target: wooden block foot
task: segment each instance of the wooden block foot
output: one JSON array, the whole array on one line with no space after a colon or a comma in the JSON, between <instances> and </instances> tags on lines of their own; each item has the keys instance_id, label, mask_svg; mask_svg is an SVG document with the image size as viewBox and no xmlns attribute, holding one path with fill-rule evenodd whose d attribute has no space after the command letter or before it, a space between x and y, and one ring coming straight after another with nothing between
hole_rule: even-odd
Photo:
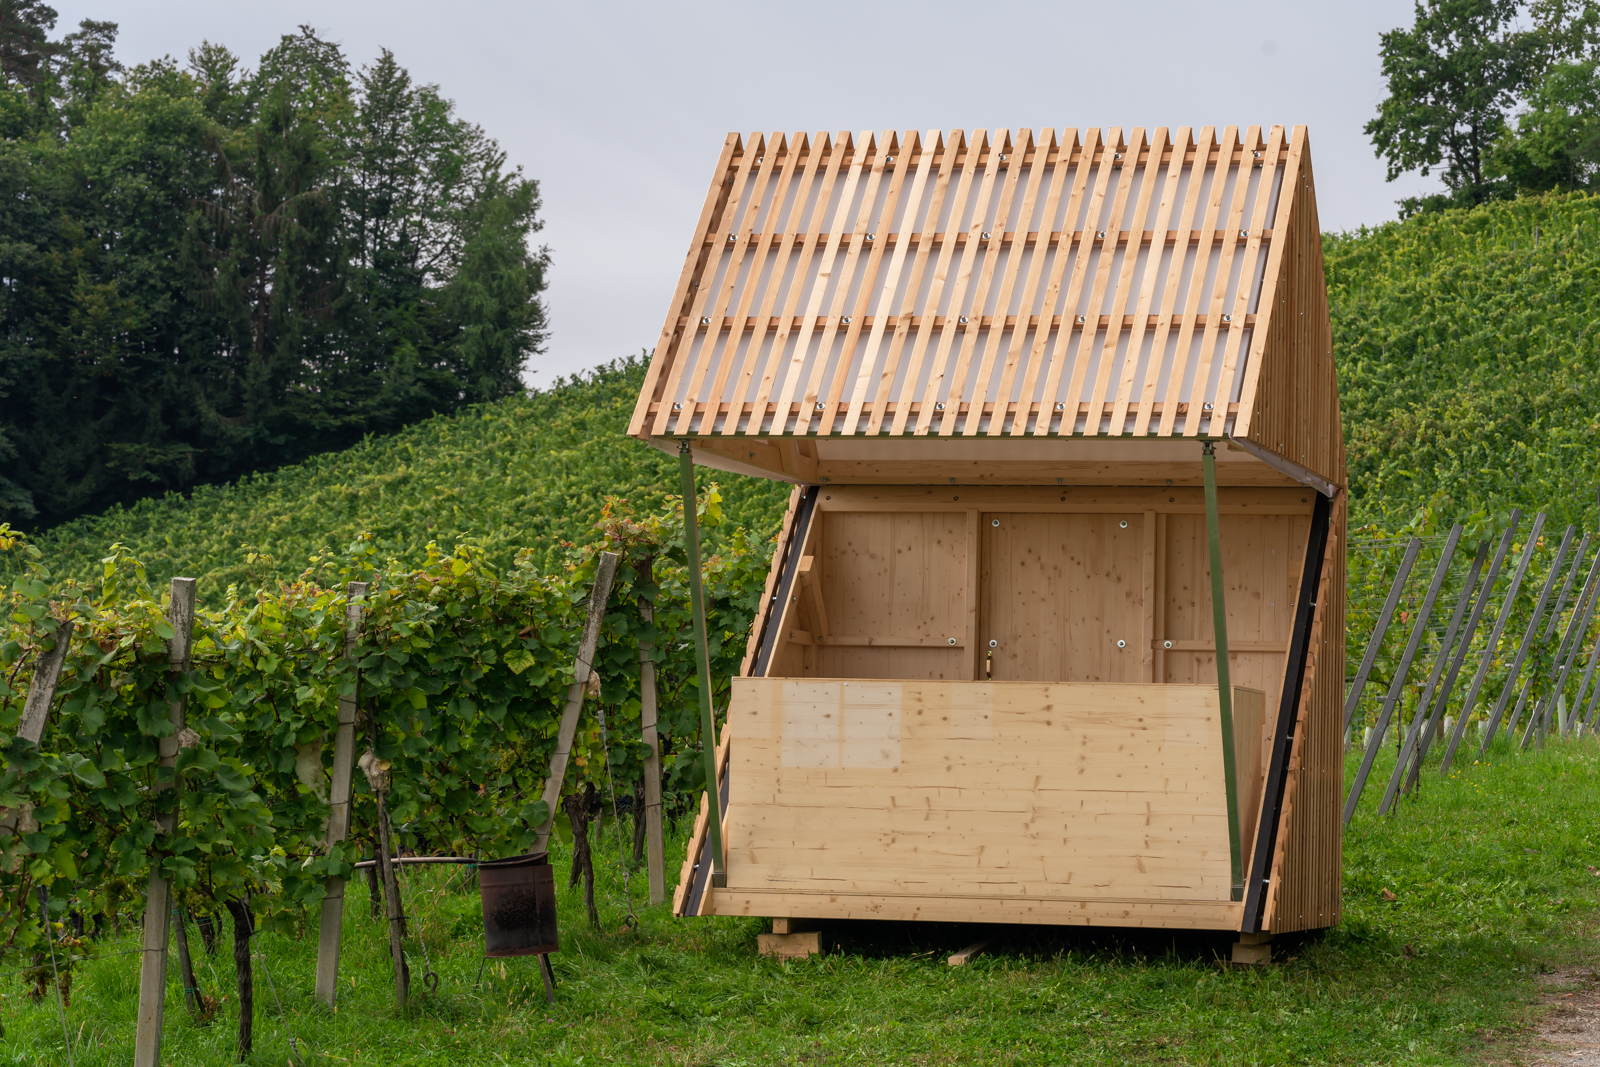
<instances>
[{"instance_id":1,"label":"wooden block foot","mask_svg":"<svg viewBox=\"0 0 1600 1067\"><path fill-rule=\"evenodd\" d=\"M1236 965L1249 966L1267 964L1271 959L1271 946L1270 941L1244 934L1232 947L1231 962Z\"/></svg>"},{"instance_id":2,"label":"wooden block foot","mask_svg":"<svg viewBox=\"0 0 1600 1067\"><path fill-rule=\"evenodd\" d=\"M762 934L758 935L758 950L761 955L772 956L782 959L802 959L824 951L824 937L820 931L806 931L808 932Z\"/></svg>"},{"instance_id":3,"label":"wooden block foot","mask_svg":"<svg viewBox=\"0 0 1600 1067\"><path fill-rule=\"evenodd\" d=\"M948 965L952 967L963 966L987 949L991 942L987 940L979 940L947 958Z\"/></svg>"}]
</instances>

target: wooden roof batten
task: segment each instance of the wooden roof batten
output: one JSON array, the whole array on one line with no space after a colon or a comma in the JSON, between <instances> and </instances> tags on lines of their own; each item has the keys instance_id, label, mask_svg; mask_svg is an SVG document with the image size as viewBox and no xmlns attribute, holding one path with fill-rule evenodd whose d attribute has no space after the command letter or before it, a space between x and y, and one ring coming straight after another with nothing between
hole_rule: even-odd
<instances>
[{"instance_id":1,"label":"wooden roof batten","mask_svg":"<svg viewBox=\"0 0 1600 1067\"><path fill-rule=\"evenodd\" d=\"M806 441L813 464L823 441L871 452L868 442L943 440L964 456L996 443L1228 439L1243 453L1330 495L1345 477L1307 133L1303 126L951 131L727 136L628 432L660 446L688 437L719 466L805 481L805 462L787 442ZM1045 447L1040 459L1059 460L1060 447Z\"/></svg>"}]
</instances>

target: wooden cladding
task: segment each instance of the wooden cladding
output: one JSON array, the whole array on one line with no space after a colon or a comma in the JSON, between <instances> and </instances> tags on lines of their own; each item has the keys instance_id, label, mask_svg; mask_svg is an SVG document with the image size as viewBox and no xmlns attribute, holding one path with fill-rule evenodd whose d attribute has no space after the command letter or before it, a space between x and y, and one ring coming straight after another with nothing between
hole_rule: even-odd
<instances>
[{"instance_id":1,"label":"wooden cladding","mask_svg":"<svg viewBox=\"0 0 1600 1067\"><path fill-rule=\"evenodd\" d=\"M1282 272L1281 234L1306 148L1304 128L1203 128L1018 130L796 135L729 135L629 432L636 436L991 435L1222 436L1261 357L1265 283Z\"/></svg>"}]
</instances>

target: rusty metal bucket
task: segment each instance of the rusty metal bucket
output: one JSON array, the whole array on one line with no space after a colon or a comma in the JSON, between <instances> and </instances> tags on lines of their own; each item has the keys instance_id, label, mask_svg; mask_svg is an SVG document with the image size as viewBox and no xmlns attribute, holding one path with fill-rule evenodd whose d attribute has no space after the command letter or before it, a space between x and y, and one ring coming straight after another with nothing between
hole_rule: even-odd
<instances>
[{"instance_id":1,"label":"rusty metal bucket","mask_svg":"<svg viewBox=\"0 0 1600 1067\"><path fill-rule=\"evenodd\" d=\"M478 862L487 957L509 957L551 953L559 950L554 873L545 852Z\"/></svg>"}]
</instances>

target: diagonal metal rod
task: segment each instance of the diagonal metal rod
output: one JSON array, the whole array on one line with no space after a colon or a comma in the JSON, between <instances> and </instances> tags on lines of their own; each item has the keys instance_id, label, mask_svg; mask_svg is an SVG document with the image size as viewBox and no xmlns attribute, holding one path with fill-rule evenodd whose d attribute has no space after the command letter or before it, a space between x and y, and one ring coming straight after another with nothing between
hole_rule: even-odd
<instances>
[{"instance_id":1,"label":"diagonal metal rod","mask_svg":"<svg viewBox=\"0 0 1600 1067\"><path fill-rule=\"evenodd\" d=\"M1369 640L1367 648L1346 701L1344 712L1344 735L1348 744L1354 712L1360 701L1369 676L1381 647L1410 572L1422 545L1419 539L1413 538L1409 543L1386 600Z\"/></svg>"},{"instance_id":2,"label":"diagonal metal rod","mask_svg":"<svg viewBox=\"0 0 1600 1067\"><path fill-rule=\"evenodd\" d=\"M1225 591L1222 569L1219 508L1213 442L1202 442L1202 463L1207 520L1217 676L1232 880L1232 901L1242 901L1244 896L1244 879L1231 696Z\"/></svg>"},{"instance_id":3,"label":"diagonal metal rod","mask_svg":"<svg viewBox=\"0 0 1600 1067\"><path fill-rule=\"evenodd\" d=\"M1462 590L1461 596L1441 647L1432 676L1419 707L1428 706L1429 710L1404 787L1406 793L1417 787L1421 768L1437 732L1439 722L1448 703L1448 699L1476 631L1484 600L1479 582L1490 547L1489 540L1482 540L1479 545ZM1461 628L1462 616L1471 608L1471 622L1465 629ZM1442 685L1435 689L1441 669L1449 663Z\"/></svg>"},{"instance_id":4,"label":"diagonal metal rod","mask_svg":"<svg viewBox=\"0 0 1600 1067\"><path fill-rule=\"evenodd\" d=\"M1531 558L1533 547L1543 526L1545 515L1541 512L1536 517L1533 529L1514 571L1495 623L1492 628L1481 659L1441 762L1440 774L1447 775L1482 686L1495 657L1501 634L1515 605L1515 598ZM1501 553L1510 545L1514 531L1521 518L1520 509L1513 509L1507 530L1503 538ZM1492 576L1484 588L1483 597L1485 603L1493 588Z\"/></svg>"},{"instance_id":5,"label":"diagonal metal rod","mask_svg":"<svg viewBox=\"0 0 1600 1067\"><path fill-rule=\"evenodd\" d=\"M1480 750L1480 757L1486 754L1500 723L1503 713L1518 679L1525 658L1534 641L1574 533L1575 527L1568 525L1556 557L1553 562L1511 667L1500 697L1490 718ZM1537 537L1531 537L1530 547L1537 542ZM1523 700L1527 695L1526 686L1523 692Z\"/></svg>"},{"instance_id":6,"label":"diagonal metal rod","mask_svg":"<svg viewBox=\"0 0 1600 1067\"><path fill-rule=\"evenodd\" d=\"M1591 566L1585 589L1574 612L1574 618L1569 622L1567 634L1563 638L1562 662L1561 673L1557 683L1556 692L1563 692L1576 662L1583 639L1590 626L1596 604L1596 591L1600 586L1600 552L1597 552ZM1570 735L1577 718L1576 714L1569 714L1563 729L1564 736ZM1576 701L1572 706L1575 713L1579 705Z\"/></svg>"},{"instance_id":7,"label":"diagonal metal rod","mask_svg":"<svg viewBox=\"0 0 1600 1067\"><path fill-rule=\"evenodd\" d=\"M1391 684L1368 744L1356 778L1346 799L1343 816L1344 825L1349 825L1369 775L1378 750L1381 745L1395 707L1403 690L1406 678L1423 636L1433 607L1448 571L1449 557L1442 555L1417 616L1400 662L1396 668ZM1459 532L1453 531L1450 549L1452 554Z\"/></svg>"},{"instance_id":8,"label":"diagonal metal rod","mask_svg":"<svg viewBox=\"0 0 1600 1067\"><path fill-rule=\"evenodd\" d=\"M711 696L712 677L709 659L709 647L697 525L697 496L691 443L684 439L680 444L680 485L683 501L686 549L691 591L691 603L695 635L702 741L708 808L707 826L712 865L712 886L721 887L726 879L720 817L720 786L716 766L716 738Z\"/></svg>"},{"instance_id":9,"label":"diagonal metal rod","mask_svg":"<svg viewBox=\"0 0 1600 1067\"><path fill-rule=\"evenodd\" d=\"M1465 606L1465 599L1461 598L1436 661L1435 666L1423 693L1419 698L1413 718L1402 745L1379 808L1379 816L1388 813L1398 791L1423 724L1429 719L1429 701L1447 654L1448 644ZM1441 554L1429 592L1429 599L1424 606L1424 614L1431 612L1434 598L1442 588L1463 531L1462 525L1457 523L1452 528ZM1420 617L1414 637L1425 629L1427 619Z\"/></svg>"}]
</instances>

